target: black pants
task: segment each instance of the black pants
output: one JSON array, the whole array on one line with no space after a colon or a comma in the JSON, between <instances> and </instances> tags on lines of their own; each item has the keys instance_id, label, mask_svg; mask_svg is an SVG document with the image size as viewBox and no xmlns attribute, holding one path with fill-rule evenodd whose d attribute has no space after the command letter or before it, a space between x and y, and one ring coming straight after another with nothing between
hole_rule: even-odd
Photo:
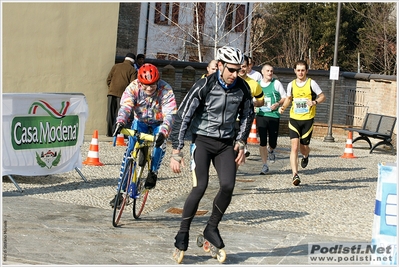
<instances>
[{"instance_id":1,"label":"black pants","mask_svg":"<svg viewBox=\"0 0 399 267\"><path fill-rule=\"evenodd\" d=\"M112 96L113 95L108 95L108 103L107 108L108 106L107 117L107 136L111 137L113 133L112 131L113 129L113 125L115 124L118 113L120 106L120 97Z\"/></svg>"},{"instance_id":2,"label":"black pants","mask_svg":"<svg viewBox=\"0 0 399 267\"><path fill-rule=\"evenodd\" d=\"M196 148L193 153L193 158L195 165L193 172L197 185L193 187L185 202L182 215L182 221L180 227L180 232L188 232L192 221L198 208L200 202L207 188L209 180L209 170L211 162L212 162L218 174L220 188L214 199L212 213L207 223L217 227L231 201L236 179L236 171L235 156L233 144L234 144L233 139L217 139L199 135L193 137Z\"/></svg>"},{"instance_id":3,"label":"black pants","mask_svg":"<svg viewBox=\"0 0 399 267\"><path fill-rule=\"evenodd\" d=\"M260 141L260 146L264 147L268 143L269 145L272 149L272 150L276 148L279 130L279 125L280 119L278 118L269 117L265 116L258 116L257 114L256 119L257 129ZM268 136L269 138L269 143L267 139L267 138Z\"/></svg>"}]
</instances>

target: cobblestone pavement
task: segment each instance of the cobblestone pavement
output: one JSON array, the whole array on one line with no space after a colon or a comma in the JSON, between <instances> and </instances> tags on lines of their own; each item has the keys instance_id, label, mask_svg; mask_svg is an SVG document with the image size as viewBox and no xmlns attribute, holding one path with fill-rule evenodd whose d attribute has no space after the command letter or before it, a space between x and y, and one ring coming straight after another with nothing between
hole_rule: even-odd
<instances>
[{"instance_id":1,"label":"cobblestone pavement","mask_svg":"<svg viewBox=\"0 0 399 267\"><path fill-rule=\"evenodd\" d=\"M103 136L99 140L99 157L104 166L83 166L82 171L88 182L84 182L76 171L44 177L32 177L12 176L24 191L20 193L7 177L3 177L2 209L3 213L3 264L26 264L43 265L78 264L112 265L143 264L172 265L176 264L172 257L174 237L179 227L181 213L170 212L171 208L180 211L191 186L190 174L188 168L188 147L184 148L186 167L181 175L172 174L169 169L169 156L170 146L160 171L157 186L150 192L149 199L141 219L134 221L131 212L126 212L122 218L122 227L112 227L112 211L108 203L115 193L116 179L124 147L113 147L110 143L111 139ZM377 150L371 155L365 143L357 142L354 151L355 159L342 159L346 140L327 143L320 139L312 139L308 168L298 170L302 181L299 187L292 186L291 169L289 165L289 137L280 137L276 151L277 161L270 165L270 174L258 175L262 166L257 145L249 145L250 156L245 165L239 167L233 199L219 227L226 246L227 257L226 264L262 265L308 265L308 242L371 242L375 196L379 163L397 161L396 155L392 155L383 150ZM203 229L209 216L213 199L218 189L216 171L211 167L211 175L208 189L198 209L205 214L196 216L192 224L189 248L183 261L184 264L214 265L219 263L195 244L195 238ZM82 159L86 158L90 141L89 137L82 147Z\"/></svg>"}]
</instances>

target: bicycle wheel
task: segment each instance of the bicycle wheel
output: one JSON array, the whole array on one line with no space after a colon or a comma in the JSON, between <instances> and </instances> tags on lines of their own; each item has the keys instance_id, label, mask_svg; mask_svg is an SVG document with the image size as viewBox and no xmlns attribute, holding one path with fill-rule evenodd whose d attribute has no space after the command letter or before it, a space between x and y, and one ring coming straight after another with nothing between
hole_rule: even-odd
<instances>
[{"instance_id":1,"label":"bicycle wheel","mask_svg":"<svg viewBox=\"0 0 399 267\"><path fill-rule=\"evenodd\" d=\"M136 191L134 195L133 206L133 217L138 220L143 210L148 197L149 190L145 188L144 183L145 185L146 177L143 177L143 173L147 173L149 170L149 164L150 163L146 162L143 167L138 166L137 170L135 174L136 175L135 179L132 179L135 181L135 185ZM144 156L143 154L139 156ZM146 172L143 170L147 170Z\"/></svg>"},{"instance_id":2,"label":"bicycle wheel","mask_svg":"<svg viewBox=\"0 0 399 267\"><path fill-rule=\"evenodd\" d=\"M130 198L128 192L128 188L129 190L132 175L133 165L133 161L132 159L128 159L125 166L121 182L118 187L118 191L116 192L121 192L121 187L122 189L123 184L126 184L126 189L124 190L126 191L121 194L118 193L115 199L115 201L113 213L113 220L112 222L114 227L117 227L120 219L124 210L125 206L129 204L129 200ZM120 202L119 198L122 197L121 205L119 209L116 204Z\"/></svg>"}]
</instances>

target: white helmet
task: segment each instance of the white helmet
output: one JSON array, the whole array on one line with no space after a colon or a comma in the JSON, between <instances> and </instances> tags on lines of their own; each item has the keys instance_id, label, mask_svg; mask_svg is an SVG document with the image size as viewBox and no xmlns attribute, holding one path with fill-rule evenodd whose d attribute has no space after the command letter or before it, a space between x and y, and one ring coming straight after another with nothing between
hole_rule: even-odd
<instances>
[{"instance_id":1,"label":"white helmet","mask_svg":"<svg viewBox=\"0 0 399 267\"><path fill-rule=\"evenodd\" d=\"M219 48L217 52L217 59L226 63L235 64L243 64L244 57L240 49L232 47L226 46L222 46L224 47Z\"/></svg>"}]
</instances>

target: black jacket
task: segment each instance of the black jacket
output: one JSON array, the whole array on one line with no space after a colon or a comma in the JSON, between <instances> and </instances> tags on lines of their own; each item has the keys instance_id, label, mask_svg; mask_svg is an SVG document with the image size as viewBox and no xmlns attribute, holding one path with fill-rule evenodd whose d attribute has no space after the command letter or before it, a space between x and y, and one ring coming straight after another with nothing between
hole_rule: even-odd
<instances>
[{"instance_id":1,"label":"black jacket","mask_svg":"<svg viewBox=\"0 0 399 267\"><path fill-rule=\"evenodd\" d=\"M243 79L237 77L235 84L228 89L224 89L218 80L219 70L217 72L207 77L198 80L187 93L179 107L172 129L170 137L173 149L182 149L184 145L184 138L188 129L194 134L223 139L234 139L246 142L249 135L254 117L254 107L249 86ZM240 128L237 135L235 129L235 123L238 116Z\"/></svg>"}]
</instances>

